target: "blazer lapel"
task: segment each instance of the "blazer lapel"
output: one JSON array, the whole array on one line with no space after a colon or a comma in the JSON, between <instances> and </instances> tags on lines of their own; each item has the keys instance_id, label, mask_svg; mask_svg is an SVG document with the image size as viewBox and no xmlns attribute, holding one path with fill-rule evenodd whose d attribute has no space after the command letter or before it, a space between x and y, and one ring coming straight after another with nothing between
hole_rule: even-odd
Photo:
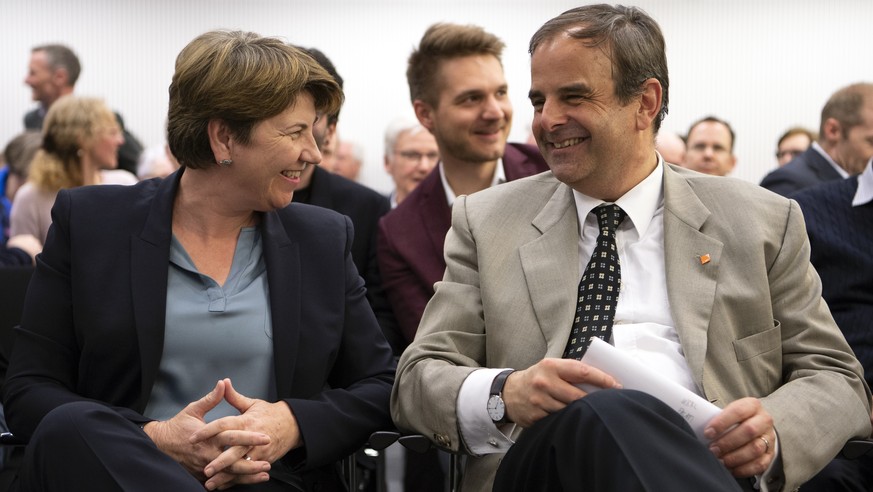
<instances>
[{"instance_id":1,"label":"blazer lapel","mask_svg":"<svg viewBox=\"0 0 873 492\"><path fill-rule=\"evenodd\" d=\"M504 171L507 181L512 181L537 174L549 170L548 166L542 158L537 148L526 144L507 143L502 158Z\"/></svg>"},{"instance_id":2,"label":"blazer lapel","mask_svg":"<svg viewBox=\"0 0 873 492\"><path fill-rule=\"evenodd\" d=\"M702 386L703 368L707 345L707 333L712 315L723 243L701 232L701 228L711 213L699 199L687 181L669 166L665 166L664 179L665 208L664 213L664 247L668 297L673 318L686 358L695 381Z\"/></svg>"},{"instance_id":3,"label":"blazer lapel","mask_svg":"<svg viewBox=\"0 0 873 492\"><path fill-rule=\"evenodd\" d=\"M137 403L140 409L144 409L149 397L156 378L162 353L164 338L169 260L169 250L172 233L172 213L173 203L183 169L164 179L152 200L144 226L140 233L131 236L131 286L135 325L140 351L140 358L142 378L140 399Z\"/></svg>"},{"instance_id":4,"label":"blazer lapel","mask_svg":"<svg viewBox=\"0 0 873 492\"><path fill-rule=\"evenodd\" d=\"M528 169L528 158L511 144L507 143L502 158L502 162L505 176L508 181L513 181L520 178L536 174L535 169Z\"/></svg>"},{"instance_id":5,"label":"blazer lapel","mask_svg":"<svg viewBox=\"0 0 873 492\"><path fill-rule=\"evenodd\" d=\"M576 296L567 294L575 291L579 283L578 221L571 189L565 185L560 184L547 204L531 223L542 235L520 247L520 258L535 315L548 345L546 357L561 357L571 329Z\"/></svg>"},{"instance_id":6,"label":"blazer lapel","mask_svg":"<svg viewBox=\"0 0 873 492\"><path fill-rule=\"evenodd\" d=\"M284 394L290 396L297 357L300 321L301 298L299 245L291 239L277 211L264 212L261 230L263 238L265 261L268 274L269 295L272 326L277 395L281 398Z\"/></svg>"}]
</instances>

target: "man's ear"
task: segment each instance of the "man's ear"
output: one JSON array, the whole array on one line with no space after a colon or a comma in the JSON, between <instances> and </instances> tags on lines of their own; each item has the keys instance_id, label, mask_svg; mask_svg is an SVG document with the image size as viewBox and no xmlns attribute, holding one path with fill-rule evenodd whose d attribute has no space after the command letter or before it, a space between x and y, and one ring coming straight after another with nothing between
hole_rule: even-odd
<instances>
[{"instance_id":1,"label":"man's ear","mask_svg":"<svg viewBox=\"0 0 873 492\"><path fill-rule=\"evenodd\" d=\"M662 103L663 91L661 84L656 78L648 78L643 84L643 91L638 97L637 130L645 130L651 127L660 112Z\"/></svg>"},{"instance_id":2,"label":"man's ear","mask_svg":"<svg viewBox=\"0 0 873 492\"><path fill-rule=\"evenodd\" d=\"M53 71L52 76L52 80L54 85L58 87L65 87L69 86L69 74L66 68L60 67Z\"/></svg>"},{"instance_id":3,"label":"man's ear","mask_svg":"<svg viewBox=\"0 0 873 492\"><path fill-rule=\"evenodd\" d=\"M234 143L231 131L224 120L218 119L211 119L208 123L207 131L211 148L215 158L215 163L228 159L232 159L232 150Z\"/></svg>"},{"instance_id":4,"label":"man's ear","mask_svg":"<svg viewBox=\"0 0 873 492\"><path fill-rule=\"evenodd\" d=\"M337 122L335 121L327 125L323 142L323 149L319 149L323 154L326 150L328 152L336 150L335 149L334 141L337 137Z\"/></svg>"},{"instance_id":5,"label":"man's ear","mask_svg":"<svg viewBox=\"0 0 873 492\"><path fill-rule=\"evenodd\" d=\"M841 140L843 136L843 131L841 123L833 117L826 119L824 123L821 126L822 133L820 137L822 140L831 144L835 144Z\"/></svg>"},{"instance_id":6,"label":"man's ear","mask_svg":"<svg viewBox=\"0 0 873 492\"><path fill-rule=\"evenodd\" d=\"M419 99L413 100L413 108L416 116L421 125L432 132L434 126L433 119L433 109L431 105Z\"/></svg>"}]
</instances>

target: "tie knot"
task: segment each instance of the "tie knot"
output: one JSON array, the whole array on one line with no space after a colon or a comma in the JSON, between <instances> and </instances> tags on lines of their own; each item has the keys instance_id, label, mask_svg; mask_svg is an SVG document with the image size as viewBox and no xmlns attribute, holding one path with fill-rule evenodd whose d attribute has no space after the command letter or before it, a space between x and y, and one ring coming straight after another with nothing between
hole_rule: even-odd
<instances>
[{"instance_id":1,"label":"tie knot","mask_svg":"<svg viewBox=\"0 0 873 492\"><path fill-rule=\"evenodd\" d=\"M609 204L605 205L599 206L593 210L596 212L601 233L605 235L612 235L616 230L626 216L626 212L617 205L615 204Z\"/></svg>"}]
</instances>

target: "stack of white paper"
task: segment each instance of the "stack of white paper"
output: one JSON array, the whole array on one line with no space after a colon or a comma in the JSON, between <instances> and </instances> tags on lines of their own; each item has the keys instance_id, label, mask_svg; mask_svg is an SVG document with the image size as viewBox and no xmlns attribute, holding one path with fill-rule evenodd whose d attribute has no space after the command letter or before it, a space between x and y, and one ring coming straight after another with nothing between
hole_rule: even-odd
<instances>
[{"instance_id":1,"label":"stack of white paper","mask_svg":"<svg viewBox=\"0 0 873 492\"><path fill-rule=\"evenodd\" d=\"M712 418L720 413L721 409L684 387L647 368L636 359L598 338L594 338L583 357L582 361L614 377L624 388L645 392L657 398L672 408L685 419L701 441L705 443L710 441L704 437L703 432L707 424ZM579 384L580 388L589 393L602 389L588 384Z\"/></svg>"}]
</instances>

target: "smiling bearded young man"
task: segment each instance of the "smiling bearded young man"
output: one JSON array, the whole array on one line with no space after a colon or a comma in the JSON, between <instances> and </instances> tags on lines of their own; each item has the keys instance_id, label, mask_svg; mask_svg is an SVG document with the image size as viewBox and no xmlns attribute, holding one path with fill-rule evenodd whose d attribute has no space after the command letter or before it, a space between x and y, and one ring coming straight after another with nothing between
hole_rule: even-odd
<instances>
[{"instance_id":1,"label":"smiling bearded young man","mask_svg":"<svg viewBox=\"0 0 873 492\"><path fill-rule=\"evenodd\" d=\"M420 123L435 136L441 160L424 181L395 209L381 220L378 255L383 284L407 343L413 339L426 303L433 294L433 284L442 278L445 267L443 243L450 224L451 205L457 196L471 194L501 183L549 170L536 147L525 144L507 143L513 111L500 57L504 46L500 39L479 27L450 24L435 24L428 29L409 59L407 75L413 107Z\"/></svg>"},{"instance_id":2,"label":"smiling bearded young man","mask_svg":"<svg viewBox=\"0 0 873 492\"><path fill-rule=\"evenodd\" d=\"M809 261L810 249L798 204L741 180L703 175L662 162L653 143L667 109L669 84L664 39L656 22L638 8L592 4L573 9L547 22L531 39L531 100L534 110L532 130L551 171L457 199L452 208L452 225L445 242L446 271L425 311L415 339L401 357L392 394L392 417L398 428L429 436L441 449L468 455L462 487L465 491L693 491L794 490L827 464L849 438L870 435L870 394L859 365L821 297L821 283ZM699 425L696 435L683 414L648 393L622 388L623 381L581 360L592 338L606 340L619 352L715 406L720 413Z\"/></svg>"}]
</instances>

